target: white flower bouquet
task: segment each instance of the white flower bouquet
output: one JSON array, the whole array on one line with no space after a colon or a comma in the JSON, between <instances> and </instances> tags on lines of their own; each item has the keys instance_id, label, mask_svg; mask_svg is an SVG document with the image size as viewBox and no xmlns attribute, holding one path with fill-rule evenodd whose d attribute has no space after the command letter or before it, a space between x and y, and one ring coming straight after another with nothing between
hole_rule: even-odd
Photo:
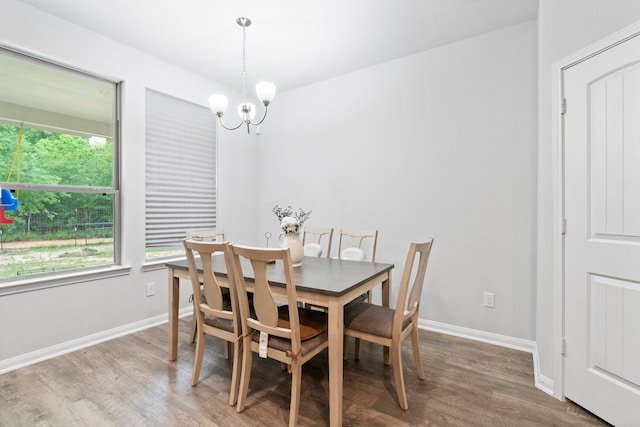
<instances>
[{"instance_id":1,"label":"white flower bouquet","mask_svg":"<svg viewBox=\"0 0 640 427\"><path fill-rule=\"evenodd\" d=\"M287 208L280 208L277 204L273 209L274 214L275 214L280 222L281 229L287 234L292 233L299 233L305 221L309 218L311 211L305 213L301 208L296 211L290 206L285 207Z\"/></svg>"}]
</instances>

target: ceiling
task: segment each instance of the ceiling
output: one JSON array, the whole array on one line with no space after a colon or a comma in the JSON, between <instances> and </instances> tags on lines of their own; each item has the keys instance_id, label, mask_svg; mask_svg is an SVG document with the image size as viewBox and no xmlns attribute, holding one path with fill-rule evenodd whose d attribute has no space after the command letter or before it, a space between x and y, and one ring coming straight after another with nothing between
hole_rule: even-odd
<instances>
[{"instance_id":1,"label":"ceiling","mask_svg":"<svg viewBox=\"0 0 640 427\"><path fill-rule=\"evenodd\" d=\"M273 81L281 91L306 85L532 19L537 18L538 0L221 0L55 0L19 0L27 4L230 87L239 87L242 64L242 28L235 23L238 16L247 16L254 22L247 30L246 52L248 85L260 80Z\"/></svg>"}]
</instances>

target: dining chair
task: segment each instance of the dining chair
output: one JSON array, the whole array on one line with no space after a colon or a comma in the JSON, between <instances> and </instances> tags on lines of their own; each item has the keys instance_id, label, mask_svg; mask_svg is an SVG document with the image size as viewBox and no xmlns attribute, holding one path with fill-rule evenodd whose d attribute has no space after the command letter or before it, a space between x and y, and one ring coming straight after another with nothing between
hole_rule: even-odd
<instances>
[{"instance_id":1,"label":"dining chair","mask_svg":"<svg viewBox=\"0 0 640 427\"><path fill-rule=\"evenodd\" d=\"M225 358L228 359L229 347L233 346L232 372L229 399L229 404L234 405L237 400L240 375L241 352L242 338L240 321L232 270L230 244L226 242L203 242L185 239L183 243L185 250L194 294L195 314L198 335L191 383L194 387L199 381L207 334L224 340ZM223 254L230 288L230 307L226 304L221 287L214 272L213 259L218 254ZM203 274L202 291L200 287L200 283L196 261L196 253L201 261Z\"/></svg>"},{"instance_id":2,"label":"dining chair","mask_svg":"<svg viewBox=\"0 0 640 427\"><path fill-rule=\"evenodd\" d=\"M321 257L324 251L329 259L331 250L333 234L333 228L305 228L303 232L303 240L302 240L305 256L310 256ZM324 239L326 244L322 243L323 239L326 235L328 239Z\"/></svg>"},{"instance_id":3,"label":"dining chair","mask_svg":"<svg viewBox=\"0 0 640 427\"><path fill-rule=\"evenodd\" d=\"M378 234L378 230L340 230L339 236L338 249L339 259L345 259L375 262L376 251ZM363 245L365 241L368 241L368 245Z\"/></svg>"},{"instance_id":4,"label":"dining chair","mask_svg":"<svg viewBox=\"0 0 640 427\"><path fill-rule=\"evenodd\" d=\"M428 261L433 242L433 237L422 243L411 243L405 264L395 309L369 303L359 302L346 306L344 316L344 335L353 337L385 346L390 348L391 362L399 405L402 409L407 410L408 405L404 382L401 350L403 341L407 336L411 336L414 360L420 381L425 379L421 358L418 337L418 317L422 291ZM359 359L359 348L356 348L355 358ZM417 259L417 268L413 267Z\"/></svg>"},{"instance_id":5,"label":"dining chair","mask_svg":"<svg viewBox=\"0 0 640 427\"><path fill-rule=\"evenodd\" d=\"M221 229L195 229L186 231L186 239L190 240L208 242L216 241L221 242L227 241L227 236L225 231ZM197 335L196 310L195 299L192 294L191 298L194 304L194 309L191 328L191 343L195 342ZM223 287L222 291L224 299L228 302L230 301L229 294L229 290ZM228 353L224 355L228 358Z\"/></svg>"},{"instance_id":6,"label":"dining chair","mask_svg":"<svg viewBox=\"0 0 640 427\"><path fill-rule=\"evenodd\" d=\"M243 331L242 358L242 370L236 411L242 412L245 408L252 365L252 353L257 353L264 358L268 357L287 365L291 378L291 389L289 426L295 426L298 417L301 383L302 365L328 346L327 314L323 312L299 308L297 304L297 296L293 270L289 249L254 248L243 246L233 245L231 249L236 287ZM287 299L287 305L277 306L269 280L273 273L284 274ZM250 314L243 268L251 268L253 272L253 288L255 316ZM250 264L242 264L241 259L249 260ZM276 267L271 263L276 260Z\"/></svg>"},{"instance_id":7,"label":"dining chair","mask_svg":"<svg viewBox=\"0 0 640 427\"><path fill-rule=\"evenodd\" d=\"M342 230L341 228L339 235L338 251L340 259L358 261L364 261L375 262L375 258L377 245L378 230ZM371 301L371 291L368 291L360 297L366 301ZM365 240L369 242L368 245L364 245ZM357 340L355 345L359 345Z\"/></svg>"},{"instance_id":8,"label":"dining chair","mask_svg":"<svg viewBox=\"0 0 640 427\"><path fill-rule=\"evenodd\" d=\"M225 230L219 229L203 229L197 230L186 230L186 238L191 240L200 241L215 241L222 242L227 241L227 236Z\"/></svg>"}]
</instances>

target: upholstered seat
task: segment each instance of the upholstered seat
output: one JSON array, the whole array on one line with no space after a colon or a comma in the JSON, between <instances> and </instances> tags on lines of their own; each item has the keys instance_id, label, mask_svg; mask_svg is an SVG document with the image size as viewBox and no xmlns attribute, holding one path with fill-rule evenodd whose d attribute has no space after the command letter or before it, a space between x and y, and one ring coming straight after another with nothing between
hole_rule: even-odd
<instances>
[{"instance_id":1,"label":"upholstered seat","mask_svg":"<svg viewBox=\"0 0 640 427\"><path fill-rule=\"evenodd\" d=\"M308 243L303 245L304 256L316 257L320 257L322 254L322 247L320 244L314 243Z\"/></svg>"},{"instance_id":2,"label":"upholstered seat","mask_svg":"<svg viewBox=\"0 0 640 427\"><path fill-rule=\"evenodd\" d=\"M233 332L234 328L233 321L212 316L206 316L204 320L205 324L218 329L224 330L229 332ZM230 307L228 310L230 311Z\"/></svg>"},{"instance_id":3,"label":"upholstered seat","mask_svg":"<svg viewBox=\"0 0 640 427\"><path fill-rule=\"evenodd\" d=\"M358 330L364 333L392 339L393 320L396 309L363 302L355 302L350 304L345 312L345 317L344 321L345 325L349 325L350 328ZM403 329L407 327L411 319L405 319L402 326Z\"/></svg>"},{"instance_id":4,"label":"upholstered seat","mask_svg":"<svg viewBox=\"0 0 640 427\"><path fill-rule=\"evenodd\" d=\"M366 256L365 253L362 249L353 247L343 249L340 255L340 259L346 260L361 261L365 261Z\"/></svg>"}]
</instances>

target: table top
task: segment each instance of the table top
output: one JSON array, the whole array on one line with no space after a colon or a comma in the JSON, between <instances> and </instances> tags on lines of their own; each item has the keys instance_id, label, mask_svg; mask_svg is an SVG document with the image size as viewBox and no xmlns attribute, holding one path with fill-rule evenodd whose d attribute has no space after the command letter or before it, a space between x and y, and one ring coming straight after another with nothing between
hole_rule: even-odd
<instances>
[{"instance_id":1,"label":"table top","mask_svg":"<svg viewBox=\"0 0 640 427\"><path fill-rule=\"evenodd\" d=\"M395 265L386 263L377 263L354 261L317 257L304 257L302 265L293 269L297 289L328 295L339 296L345 294L364 283L393 269ZM278 261L268 266L269 281L273 286L286 286L282 261ZM226 277L226 267L222 256L214 256L214 270L219 276ZM186 259L166 263L167 267L177 269L188 270L188 265ZM241 259L245 279L251 281L253 277L253 271L247 260ZM200 259L196 258L197 266L201 269Z\"/></svg>"}]
</instances>

